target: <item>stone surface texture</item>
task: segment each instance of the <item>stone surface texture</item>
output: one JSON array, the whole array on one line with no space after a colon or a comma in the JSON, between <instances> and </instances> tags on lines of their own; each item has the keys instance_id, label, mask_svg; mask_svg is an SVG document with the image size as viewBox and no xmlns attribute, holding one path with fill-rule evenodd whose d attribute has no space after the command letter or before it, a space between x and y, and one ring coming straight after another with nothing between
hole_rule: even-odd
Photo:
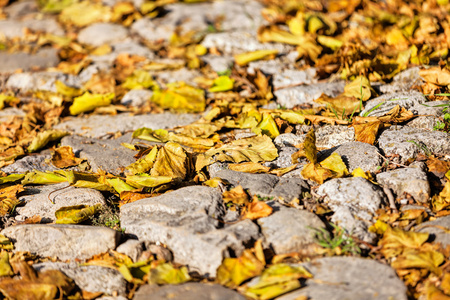
<instances>
[{"instance_id":1,"label":"stone surface texture","mask_svg":"<svg viewBox=\"0 0 450 300\"><path fill-rule=\"evenodd\" d=\"M78 225L52 224L34 224L30 225L20 225L9 227L1 231L3 235L14 241L15 251L25 251L42 256L57 257L62 260L84 260L96 255L116 248L119 238L118 232L106 227L101 227Z\"/></svg>"}]
</instances>

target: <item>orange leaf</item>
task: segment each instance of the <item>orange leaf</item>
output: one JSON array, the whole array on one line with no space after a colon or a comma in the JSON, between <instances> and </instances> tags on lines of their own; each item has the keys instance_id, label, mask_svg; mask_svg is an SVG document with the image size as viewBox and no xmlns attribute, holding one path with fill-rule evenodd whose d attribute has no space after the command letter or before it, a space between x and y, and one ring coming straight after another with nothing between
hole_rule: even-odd
<instances>
[{"instance_id":1,"label":"orange leaf","mask_svg":"<svg viewBox=\"0 0 450 300\"><path fill-rule=\"evenodd\" d=\"M248 204L246 208L246 213L245 211L244 218L245 218L253 220L260 218L269 216L272 213L273 209L263 201L256 201L254 197L254 201Z\"/></svg>"}]
</instances>

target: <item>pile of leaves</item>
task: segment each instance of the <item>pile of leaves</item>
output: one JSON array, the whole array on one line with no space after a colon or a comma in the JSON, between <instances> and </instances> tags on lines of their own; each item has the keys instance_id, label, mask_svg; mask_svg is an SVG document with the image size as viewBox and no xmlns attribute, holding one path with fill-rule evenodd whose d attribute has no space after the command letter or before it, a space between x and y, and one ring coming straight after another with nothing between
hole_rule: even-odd
<instances>
[{"instance_id":1,"label":"pile of leaves","mask_svg":"<svg viewBox=\"0 0 450 300\"><path fill-rule=\"evenodd\" d=\"M240 186L233 188L224 180L209 177L207 167L216 162L226 163L229 169L248 173L267 173L280 176L304 165L300 175L320 185L330 178L362 177L375 183L373 175L358 168L350 174L340 156L335 154L319 161L314 128L324 124L353 126L355 130L355 140L375 145L379 131L415 118L413 113L398 105L381 117L359 116L367 101L377 96L370 83L375 81L388 82L401 71L413 65L436 64L420 72L426 83L416 87L432 100L446 99L450 84L448 61L450 34L449 1L393 1L341 0L324 1L262 0L266 7L262 13L269 24L258 29L257 36L260 42L275 42L295 46L298 53L296 67L300 69L314 66L320 78L337 77L347 80L344 92L336 97L322 96L315 101L323 106L268 109L265 105L274 100L271 77L258 70L248 75L245 66L252 61L274 59L279 53L275 50L262 50L234 55L235 64L229 71L219 74L212 71L199 59L206 54L220 54L220 49L207 49L200 44L206 32L174 32L168 42L143 42L160 57L172 58L171 62L155 62L141 56L122 54L115 59L111 72L95 74L86 84L77 88L56 80L56 92L37 90L26 94L5 90L0 92L0 107L18 107L27 113L0 124L0 167L7 166L22 157L47 149L52 149L51 163L60 170L52 172L37 171L0 177L0 215L5 220L11 216L27 186L66 182L70 186L98 189L118 200L109 204L115 207L189 185L204 185L222 188L225 207L239 212L239 219L256 219L270 215L273 209L259 195L251 195ZM303 262L315 257L343 255L368 257L390 264L407 286L410 298L450 299L450 249L429 241L428 233L416 233L410 229L425 221L450 214L450 163L443 157L422 154L417 159L425 162L432 179L433 195L429 202L420 204L432 212L421 209L400 212L394 207L384 207L379 211L377 223L370 229L378 235L378 245L367 244L329 222L331 214L325 203L311 193L287 203L282 199L275 199L291 206L310 210L332 225L333 231L317 231L317 244L290 255L273 255L264 250L260 241L237 258L226 258L218 269L217 282L255 299L269 299L301 287L301 280L313 277L304 267L294 267L291 262ZM61 61L56 70L76 76L91 64L91 55L106 55L113 50L107 45L94 48L77 42L76 33L82 28L96 22L110 22L129 26L141 17L158 18L164 14L164 5L176 2L203 2L166 0L146 1L137 9L130 2L118 2L112 8L97 2L70 0L39 0L41 13L55 14L69 35L59 36L29 30L22 39L0 39L0 48L10 51L32 52L44 47L56 47ZM134 143L124 143L123 146L136 151L136 162L126 167L120 175L91 171L88 162L76 157L71 147L59 147L58 141L69 133L52 128L63 119L93 114L117 114L125 112L136 114L160 113L165 110L181 113L203 113L202 118L190 125L169 129L141 128L133 132ZM97 297L77 288L71 280L59 272L36 272L28 265L41 259L27 254L11 252L13 245L2 236L0 259L0 290L6 297L21 298L22 293L33 290L37 299L71 298L76 299ZM129 283L129 297L143 283L172 284L201 279L189 274L188 269L152 255L134 263L125 255L113 251L91 258L86 264L105 266L119 270ZM296 133L300 125L308 125L312 128L292 158L291 166L284 168L269 167L267 163L279 157L273 139L283 133ZM89 223L106 209L98 205L60 208L56 213L57 224ZM196 88L182 81L163 85L154 79L156 72L185 68L199 69L202 75L196 79ZM152 90L154 94L145 105L138 108L119 104L123 94L134 89ZM387 157L381 171L401 167ZM247 133L249 138L235 139L235 133ZM24 223L40 223L37 215ZM212 28L220 32L220 18ZM8 6L8 0L0 1L0 7ZM441 129L449 129L445 122Z\"/></svg>"}]
</instances>

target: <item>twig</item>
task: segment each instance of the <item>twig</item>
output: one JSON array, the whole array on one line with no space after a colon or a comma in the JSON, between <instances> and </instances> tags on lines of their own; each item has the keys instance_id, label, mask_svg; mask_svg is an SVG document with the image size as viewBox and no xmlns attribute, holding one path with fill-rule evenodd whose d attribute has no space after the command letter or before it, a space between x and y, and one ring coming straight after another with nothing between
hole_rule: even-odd
<instances>
[{"instance_id":1,"label":"twig","mask_svg":"<svg viewBox=\"0 0 450 300\"><path fill-rule=\"evenodd\" d=\"M396 163L392 161L391 161L381 154L382 153L376 152L379 156L381 156L384 160L392 163L398 166L407 167L409 166L407 166L402 164Z\"/></svg>"},{"instance_id":2,"label":"twig","mask_svg":"<svg viewBox=\"0 0 450 300\"><path fill-rule=\"evenodd\" d=\"M396 207L395 200L392 191L388 187L384 186L383 185L383 190L384 192L388 198L390 207L394 212L394 213L398 213L398 211Z\"/></svg>"},{"instance_id":3,"label":"twig","mask_svg":"<svg viewBox=\"0 0 450 300\"><path fill-rule=\"evenodd\" d=\"M50 197L50 195L54 193L55 192L60 191L67 188L71 187L71 185L70 185L54 190L48 194L48 198L51 203L54 204L55 204L54 202Z\"/></svg>"}]
</instances>

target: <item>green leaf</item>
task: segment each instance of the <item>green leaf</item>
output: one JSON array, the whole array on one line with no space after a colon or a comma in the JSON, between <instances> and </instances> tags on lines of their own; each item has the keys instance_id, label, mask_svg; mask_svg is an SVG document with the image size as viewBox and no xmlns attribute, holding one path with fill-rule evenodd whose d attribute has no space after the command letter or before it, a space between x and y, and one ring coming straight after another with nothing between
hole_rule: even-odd
<instances>
[{"instance_id":1,"label":"green leaf","mask_svg":"<svg viewBox=\"0 0 450 300\"><path fill-rule=\"evenodd\" d=\"M60 175L53 172L43 172L35 170L36 171L26 173L24 178L21 183L24 185L29 184L54 184L68 181L65 177Z\"/></svg>"},{"instance_id":2,"label":"green leaf","mask_svg":"<svg viewBox=\"0 0 450 300\"><path fill-rule=\"evenodd\" d=\"M56 220L56 224L77 224L82 222L88 219L100 210L102 206L101 204L96 204L91 206L85 205L79 205L66 207L62 207L55 212Z\"/></svg>"},{"instance_id":3,"label":"green leaf","mask_svg":"<svg viewBox=\"0 0 450 300\"><path fill-rule=\"evenodd\" d=\"M0 184L2 184L10 182L15 182L22 179L24 176L25 178L25 174L11 174L9 175L4 177L0 177Z\"/></svg>"}]
</instances>

